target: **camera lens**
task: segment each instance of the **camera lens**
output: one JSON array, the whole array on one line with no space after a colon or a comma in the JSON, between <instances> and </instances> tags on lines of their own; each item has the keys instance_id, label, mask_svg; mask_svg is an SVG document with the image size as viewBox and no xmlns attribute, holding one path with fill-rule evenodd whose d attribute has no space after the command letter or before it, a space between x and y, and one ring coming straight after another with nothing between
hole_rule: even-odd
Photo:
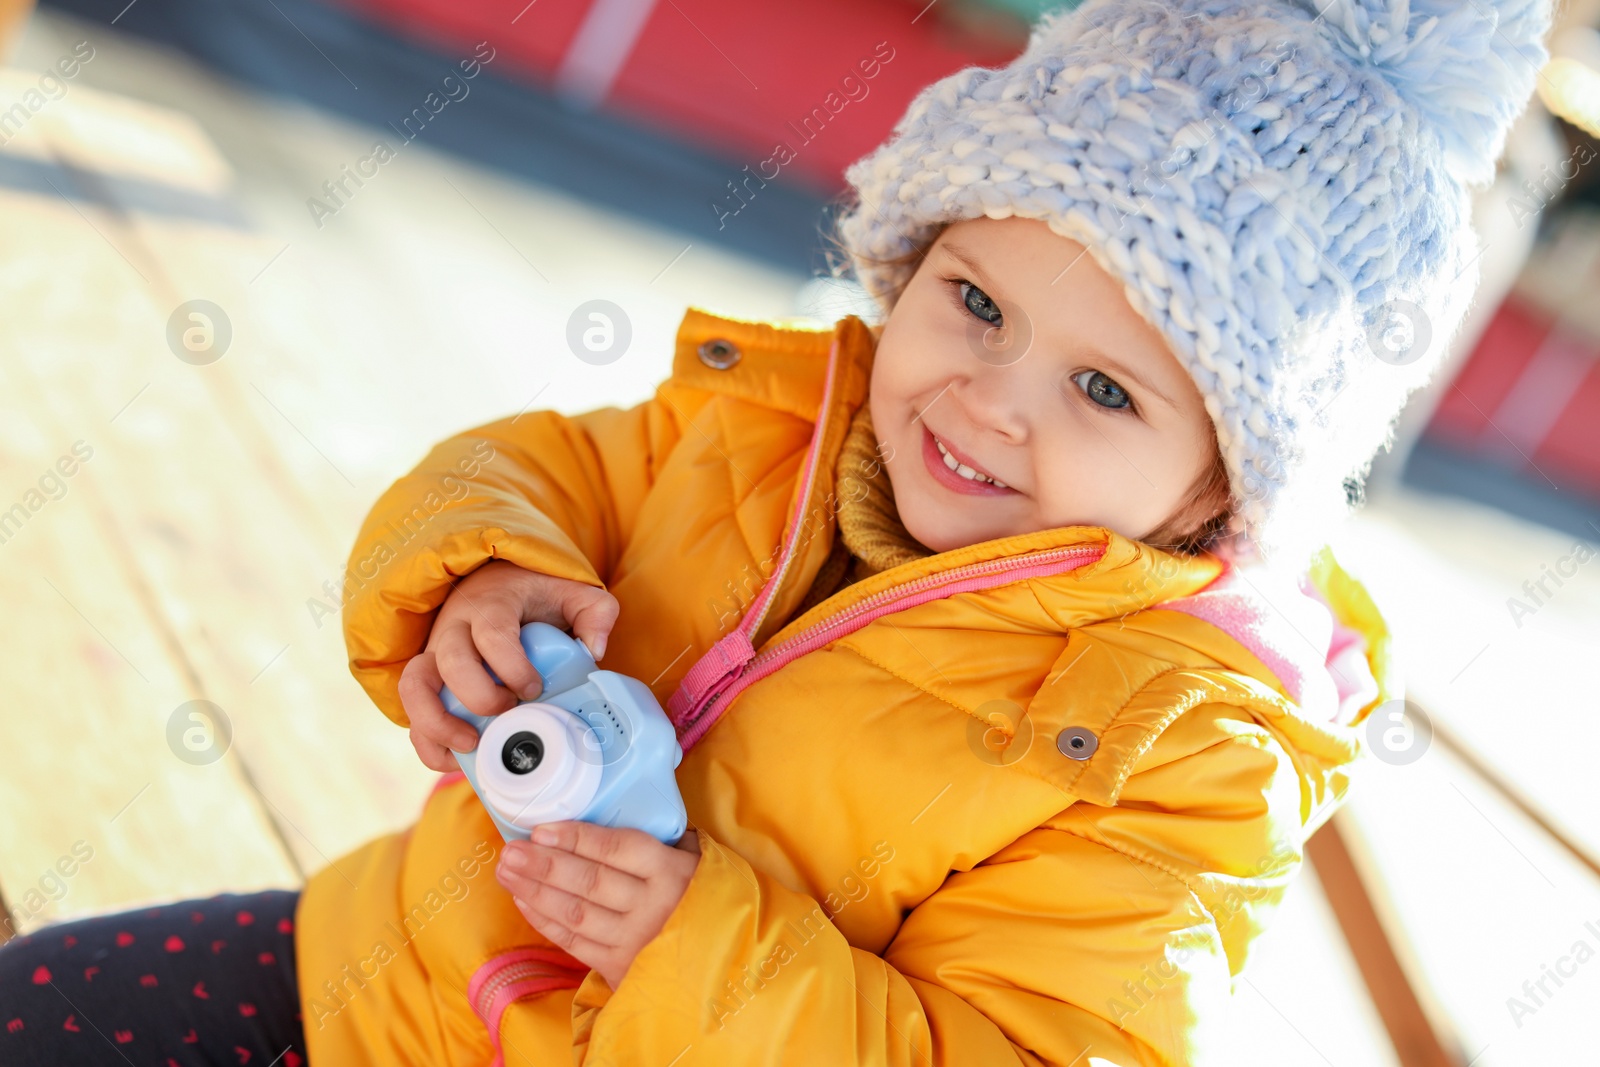
<instances>
[{"instance_id":1,"label":"camera lens","mask_svg":"<svg viewBox=\"0 0 1600 1067\"><path fill-rule=\"evenodd\" d=\"M538 767L544 755L544 744L538 735L529 731L520 731L508 738L502 750L502 761L507 770L517 775L528 774Z\"/></svg>"}]
</instances>

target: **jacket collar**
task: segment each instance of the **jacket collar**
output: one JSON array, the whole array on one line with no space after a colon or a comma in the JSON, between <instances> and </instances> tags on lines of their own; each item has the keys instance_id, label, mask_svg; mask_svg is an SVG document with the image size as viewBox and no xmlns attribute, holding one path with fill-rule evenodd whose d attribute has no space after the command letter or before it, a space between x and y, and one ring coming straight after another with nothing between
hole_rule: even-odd
<instances>
[{"instance_id":1,"label":"jacket collar","mask_svg":"<svg viewBox=\"0 0 1600 1067\"><path fill-rule=\"evenodd\" d=\"M845 411L845 421L865 400L876 343L875 331L854 315L827 326L812 320L751 321L732 318L691 306L685 314L678 329L672 375L681 384L742 398L814 423L819 415L828 355L836 337L846 361L834 394L837 405ZM731 344L741 355L731 366L718 367L715 353L705 348L720 340Z\"/></svg>"}]
</instances>

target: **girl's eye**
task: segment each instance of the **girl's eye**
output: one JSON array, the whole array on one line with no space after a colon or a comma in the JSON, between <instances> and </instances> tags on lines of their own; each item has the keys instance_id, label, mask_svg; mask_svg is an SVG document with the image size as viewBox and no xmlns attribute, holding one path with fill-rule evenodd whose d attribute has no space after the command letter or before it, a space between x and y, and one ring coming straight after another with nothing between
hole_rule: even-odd
<instances>
[{"instance_id":1,"label":"girl's eye","mask_svg":"<svg viewBox=\"0 0 1600 1067\"><path fill-rule=\"evenodd\" d=\"M965 281L960 281L960 292L962 301L968 311L978 318L995 326L1001 326L1001 312L997 305L981 290Z\"/></svg>"},{"instance_id":2,"label":"girl's eye","mask_svg":"<svg viewBox=\"0 0 1600 1067\"><path fill-rule=\"evenodd\" d=\"M1072 380L1094 401L1104 407L1113 409L1132 408L1132 400L1128 393L1112 379L1099 371L1087 370L1073 376ZM1085 385L1081 380L1087 377L1089 381Z\"/></svg>"}]
</instances>

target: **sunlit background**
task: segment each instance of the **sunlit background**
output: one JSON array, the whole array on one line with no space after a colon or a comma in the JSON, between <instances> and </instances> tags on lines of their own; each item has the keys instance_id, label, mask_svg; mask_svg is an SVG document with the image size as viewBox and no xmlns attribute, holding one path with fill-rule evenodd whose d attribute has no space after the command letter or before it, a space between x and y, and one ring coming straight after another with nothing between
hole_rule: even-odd
<instances>
[{"instance_id":1,"label":"sunlit background","mask_svg":"<svg viewBox=\"0 0 1600 1067\"><path fill-rule=\"evenodd\" d=\"M37 7L0 0L0 627L8 695L0 727L0 939L66 918L210 893L288 886L374 835L410 825L435 778L349 675L336 611L346 558L366 509L441 438L534 405L572 412L645 400L669 371L674 333L689 305L742 318L832 318L864 308L858 293L828 280L825 236L847 164L883 140L918 88L965 65L1008 62L1042 7L1024 0L819 0L776 6L709 0L69 0ZM1340 561L1365 582L1397 635L1413 716L1434 727L1418 759L1368 762L1348 804L1237 983L1237 1064L1290 1065L1583 1063L1599 1061L1593 1021L1600 985L1600 810L1594 788L1600 733L1600 121L1600 0L1564 3L1535 99L1514 130L1496 183L1477 198L1484 287L1439 381L1416 398L1367 486L1367 504L1331 541ZM573 311L592 299L613 302L632 328L625 355L602 367L576 359L566 340ZM232 724L223 758L192 765L172 731L194 700L212 701ZM781 141L795 150L774 179L752 178ZM1523 990L1567 959L1536 1005ZM198 307L212 334L184 347ZM870 58L877 73L843 85Z\"/></svg>"}]
</instances>

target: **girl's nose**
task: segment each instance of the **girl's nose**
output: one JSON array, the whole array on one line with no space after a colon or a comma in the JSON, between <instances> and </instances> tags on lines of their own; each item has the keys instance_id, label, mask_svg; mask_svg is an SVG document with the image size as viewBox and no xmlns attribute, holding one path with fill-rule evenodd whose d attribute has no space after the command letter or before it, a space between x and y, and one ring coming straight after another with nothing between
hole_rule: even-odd
<instances>
[{"instance_id":1,"label":"girl's nose","mask_svg":"<svg viewBox=\"0 0 1600 1067\"><path fill-rule=\"evenodd\" d=\"M1032 390L1049 387L1046 383L1030 382L1031 376L1021 368L1029 361L1025 359L1016 363L997 366L975 360L965 375L958 375L952 382L947 395L962 412L963 420L972 435L1001 439L1014 445L1026 439L1026 398Z\"/></svg>"}]
</instances>

